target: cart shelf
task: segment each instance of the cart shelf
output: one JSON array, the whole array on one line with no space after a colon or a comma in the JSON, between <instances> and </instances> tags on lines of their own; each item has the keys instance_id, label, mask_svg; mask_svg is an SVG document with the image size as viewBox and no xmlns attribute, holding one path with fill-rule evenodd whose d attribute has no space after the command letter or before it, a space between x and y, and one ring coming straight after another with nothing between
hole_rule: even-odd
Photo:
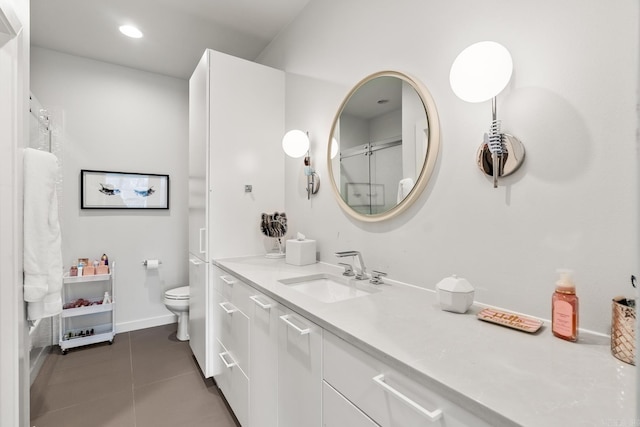
<instances>
[{"instance_id":1,"label":"cart shelf","mask_svg":"<svg viewBox=\"0 0 640 427\"><path fill-rule=\"evenodd\" d=\"M102 304L86 306L74 308L64 309L61 314L62 317L65 318L85 315L98 313L112 311L114 303L109 303L107 304Z\"/></svg>"},{"instance_id":2,"label":"cart shelf","mask_svg":"<svg viewBox=\"0 0 640 427\"><path fill-rule=\"evenodd\" d=\"M65 284L70 283L78 283L82 282L83 283L110 280L112 276L112 272L107 274L95 275L71 276L66 273L63 277L63 281ZM113 264L110 269L113 270Z\"/></svg>"}]
</instances>

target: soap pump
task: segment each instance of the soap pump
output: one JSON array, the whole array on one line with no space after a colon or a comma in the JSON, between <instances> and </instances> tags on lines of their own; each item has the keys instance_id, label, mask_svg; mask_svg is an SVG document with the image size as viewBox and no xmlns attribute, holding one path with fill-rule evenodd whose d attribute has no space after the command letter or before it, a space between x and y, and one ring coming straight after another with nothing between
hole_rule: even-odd
<instances>
[{"instance_id":1,"label":"soap pump","mask_svg":"<svg viewBox=\"0 0 640 427\"><path fill-rule=\"evenodd\" d=\"M573 342L577 341L578 337L579 301L575 291L575 284L572 278L572 270L560 269L557 272L561 275L556 283L556 288L552 298L552 332L556 337Z\"/></svg>"},{"instance_id":2,"label":"soap pump","mask_svg":"<svg viewBox=\"0 0 640 427\"><path fill-rule=\"evenodd\" d=\"M104 304L108 304L112 303L112 300L110 295L108 291L104 293L104 295L102 303Z\"/></svg>"}]
</instances>

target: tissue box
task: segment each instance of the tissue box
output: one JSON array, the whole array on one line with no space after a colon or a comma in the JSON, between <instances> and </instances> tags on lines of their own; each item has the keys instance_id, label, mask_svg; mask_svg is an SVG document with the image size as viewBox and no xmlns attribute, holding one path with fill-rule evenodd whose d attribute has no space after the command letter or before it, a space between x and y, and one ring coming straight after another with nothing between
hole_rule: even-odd
<instances>
[{"instance_id":1,"label":"tissue box","mask_svg":"<svg viewBox=\"0 0 640 427\"><path fill-rule=\"evenodd\" d=\"M286 245L286 263L294 265L307 265L316 263L316 240L306 240L287 240Z\"/></svg>"}]
</instances>

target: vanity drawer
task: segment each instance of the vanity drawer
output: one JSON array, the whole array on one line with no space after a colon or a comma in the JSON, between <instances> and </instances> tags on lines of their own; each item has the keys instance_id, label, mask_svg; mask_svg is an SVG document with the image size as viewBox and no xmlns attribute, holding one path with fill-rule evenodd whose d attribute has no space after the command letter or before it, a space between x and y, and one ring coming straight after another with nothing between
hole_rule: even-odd
<instances>
[{"instance_id":1,"label":"vanity drawer","mask_svg":"<svg viewBox=\"0 0 640 427\"><path fill-rule=\"evenodd\" d=\"M242 426L248 426L249 410L249 379L239 367L231 352L217 340L214 346L215 350L214 357L222 361L222 367L220 373L214 376L217 385L221 390L233 411L236 417Z\"/></svg>"},{"instance_id":2,"label":"vanity drawer","mask_svg":"<svg viewBox=\"0 0 640 427\"><path fill-rule=\"evenodd\" d=\"M215 267L213 276L214 284L214 289L219 292L223 299L231 302L244 313L248 314L252 308L253 302L248 298L256 292L251 287L235 276Z\"/></svg>"},{"instance_id":3,"label":"vanity drawer","mask_svg":"<svg viewBox=\"0 0 640 427\"><path fill-rule=\"evenodd\" d=\"M414 427L426 425L444 427L472 426L477 427L490 425L461 407L450 401L431 390L389 367L384 363L332 334L325 331L323 345L323 373L325 381L331 385L377 423L383 427Z\"/></svg>"},{"instance_id":4,"label":"vanity drawer","mask_svg":"<svg viewBox=\"0 0 640 427\"><path fill-rule=\"evenodd\" d=\"M323 380L323 427L380 427L373 421L332 387Z\"/></svg>"},{"instance_id":5,"label":"vanity drawer","mask_svg":"<svg viewBox=\"0 0 640 427\"><path fill-rule=\"evenodd\" d=\"M218 303L214 310L218 310L216 318L219 320L220 341L230 353L235 361L239 366L248 376L249 360L249 318L230 301L224 300Z\"/></svg>"}]
</instances>

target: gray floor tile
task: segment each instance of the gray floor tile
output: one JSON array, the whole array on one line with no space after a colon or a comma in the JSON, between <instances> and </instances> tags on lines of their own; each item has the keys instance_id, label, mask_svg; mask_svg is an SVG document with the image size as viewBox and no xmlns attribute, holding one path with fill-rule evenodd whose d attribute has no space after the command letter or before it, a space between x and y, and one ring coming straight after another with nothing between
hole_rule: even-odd
<instances>
[{"instance_id":1,"label":"gray floor tile","mask_svg":"<svg viewBox=\"0 0 640 427\"><path fill-rule=\"evenodd\" d=\"M133 345L141 346L148 345L152 346L157 345L187 343L189 341L180 341L176 338L177 324L170 324L141 330L133 331L129 333L130 340Z\"/></svg>"},{"instance_id":2,"label":"gray floor tile","mask_svg":"<svg viewBox=\"0 0 640 427\"><path fill-rule=\"evenodd\" d=\"M175 338L176 324L119 334L112 345L104 343L70 350L67 355L61 355L57 348L46 360L31 388L31 425L37 427L176 427L239 427L236 421L212 380L203 378L190 350L188 342L181 342Z\"/></svg>"},{"instance_id":3,"label":"gray floor tile","mask_svg":"<svg viewBox=\"0 0 640 427\"><path fill-rule=\"evenodd\" d=\"M134 399L136 410L136 427L168 427L198 422L203 419L219 417L227 410L215 386L207 387L198 373L192 373L157 382L138 388L134 388Z\"/></svg>"},{"instance_id":4,"label":"gray floor tile","mask_svg":"<svg viewBox=\"0 0 640 427\"><path fill-rule=\"evenodd\" d=\"M44 412L52 411L71 407L75 405L84 404L104 397L113 393L122 393L132 390L131 372L120 372L103 374L99 372L85 371L86 375L83 377L48 385L40 394L39 411L36 415L40 415Z\"/></svg>"},{"instance_id":5,"label":"gray floor tile","mask_svg":"<svg viewBox=\"0 0 640 427\"><path fill-rule=\"evenodd\" d=\"M122 375L130 382L132 369L131 356L123 357L101 358L97 359L91 364L76 368L70 367L63 369L57 369L52 372L49 381L49 385L79 381L84 379L107 375ZM63 358L67 356L57 356Z\"/></svg>"},{"instance_id":6,"label":"gray floor tile","mask_svg":"<svg viewBox=\"0 0 640 427\"><path fill-rule=\"evenodd\" d=\"M172 348L167 348L158 352L149 352L135 353L132 355L133 373L133 383L135 388L148 384L174 377L180 375L194 372L197 367L190 351L185 351L185 347L181 346L175 346Z\"/></svg>"},{"instance_id":7,"label":"gray floor tile","mask_svg":"<svg viewBox=\"0 0 640 427\"><path fill-rule=\"evenodd\" d=\"M115 337L112 345L105 342L88 346L71 349L66 355L62 355L57 349L51 355L55 361L55 370L73 369L76 370L81 368L90 367L97 362L119 358L129 358L131 351L128 334L120 334Z\"/></svg>"},{"instance_id":8,"label":"gray floor tile","mask_svg":"<svg viewBox=\"0 0 640 427\"><path fill-rule=\"evenodd\" d=\"M236 422L231 414L230 414L225 410L219 414L201 419L193 422L186 423L181 425L181 427L235 427L237 426Z\"/></svg>"},{"instance_id":9,"label":"gray floor tile","mask_svg":"<svg viewBox=\"0 0 640 427\"><path fill-rule=\"evenodd\" d=\"M132 390L125 392L119 392L104 396L100 399L85 403L54 411L47 412L39 416L32 417L31 422L31 426L38 427L86 427L90 426L101 427L135 427L135 421Z\"/></svg>"}]
</instances>

